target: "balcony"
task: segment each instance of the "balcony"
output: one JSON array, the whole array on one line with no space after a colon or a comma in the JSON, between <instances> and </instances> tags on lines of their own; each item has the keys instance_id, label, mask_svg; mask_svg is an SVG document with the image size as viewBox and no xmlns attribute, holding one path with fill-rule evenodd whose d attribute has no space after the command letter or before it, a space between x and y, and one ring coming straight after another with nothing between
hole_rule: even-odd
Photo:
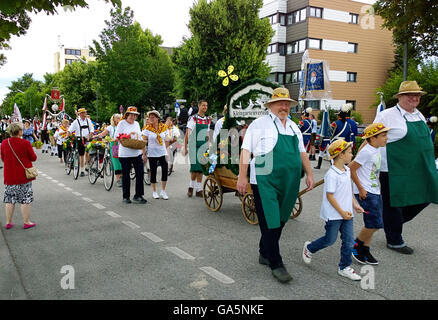
<instances>
[{"instance_id":1,"label":"balcony","mask_svg":"<svg viewBox=\"0 0 438 320\"><path fill-rule=\"evenodd\" d=\"M287 13L287 0L273 0L262 7L259 12L259 16L260 18L264 18L277 13L279 12L282 13Z\"/></svg>"}]
</instances>

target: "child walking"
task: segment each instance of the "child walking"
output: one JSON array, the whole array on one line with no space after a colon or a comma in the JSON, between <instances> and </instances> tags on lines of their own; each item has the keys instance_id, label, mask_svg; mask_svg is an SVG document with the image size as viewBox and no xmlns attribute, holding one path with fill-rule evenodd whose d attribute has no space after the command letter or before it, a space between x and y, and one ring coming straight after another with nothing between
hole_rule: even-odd
<instances>
[{"instance_id":1,"label":"child walking","mask_svg":"<svg viewBox=\"0 0 438 320\"><path fill-rule=\"evenodd\" d=\"M330 156L330 160L333 160L333 164L324 177L324 184L323 201L321 206L320 217L326 222L325 227L326 232L324 236L312 242L308 241L304 243L302 258L306 264L311 264L312 255L318 251L334 244L337 238L338 232L340 232L342 241L340 262L338 266L338 274L356 281L362 279L350 266L352 262L352 253L354 241L353 222L353 209L359 213L363 212L362 207L354 200L351 183L350 170L346 165L350 163L353 156L351 148L353 142L347 142L344 140L337 140L328 147L328 152Z\"/></svg>"},{"instance_id":2,"label":"child walking","mask_svg":"<svg viewBox=\"0 0 438 320\"><path fill-rule=\"evenodd\" d=\"M382 123L375 123L365 128L363 139L366 139L366 143L349 166L351 171L351 176L354 183L353 187L353 191L358 202L364 208L365 212L363 216L364 226L355 241L352 254L354 259L361 264L366 264L377 265L378 261L374 258L370 252L370 243L375 232L379 229L383 228L383 220L382 216L383 204L380 189L379 177L381 158L379 148L385 146L388 139L387 132L390 128L385 127Z\"/></svg>"}]
</instances>

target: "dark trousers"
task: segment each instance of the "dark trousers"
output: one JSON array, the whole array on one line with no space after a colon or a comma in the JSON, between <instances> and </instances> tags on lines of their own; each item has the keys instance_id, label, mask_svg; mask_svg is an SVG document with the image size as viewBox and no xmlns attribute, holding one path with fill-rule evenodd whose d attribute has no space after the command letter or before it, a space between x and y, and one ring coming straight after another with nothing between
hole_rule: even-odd
<instances>
[{"instance_id":1,"label":"dark trousers","mask_svg":"<svg viewBox=\"0 0 438 320\"><path fill-rule=\"evenodd\" d=\"M259 223L261 234L259 245L259 253L264 257L268 259L270 263L270 267L272 270L277 268L283 265L282 258L280 254L279 241L281 236L282 230L285 224L284 222L281 222L281 226L279 228L271 229L268 228L264 213L260 196L257 185L251 184L255 202L256 211Z\"/></svg>"},{"instance_id":2,"label":"dark trousers","mask_svg":"<svg viewBox=\"0 0 438 320\"><path fill-rule=\"evenodd\" d=\"M68 151L64 150L63 145L57 145L58 153L58 158L63 158L64 160L65 163L66 161L67 156L67 152Z\"/></svg>"},{"instance_id":3,"label":"dark trousers","mask_svg":"<svg viewBox=\"0 0 438 320\"><path fill-rule=\"evenodd\" d=\"M387 172L380 172L380 177L381 191L383 203L383 219L384 229L388 245L399 247L402 247L406 245L402 239L403 224L411 220L430 204L429 203L402 207L391 207L390 203L389 176Z\"/></svg>"},{"instance_id":4,"label":"dark trousers","mask_svg":"<svg viewBox=\"0 0 438 320\"><path fill-rule=\"evenodd\" d=\"M151 183L155 184L157 182L156 178L157 174L157 170L158 166L162 166L161 167L162 174L161 181L167 181L168 171L168 164L166 159L166 155L161 157L152 157L148 158L150 167L151 179L150 178Z\"/></svg>"},{"instance_id":5,"label":"dark trousers","mask_svg":"<svg viewBox=\"0 0 438 320\"><path fill-rule=\"evenodd\" d=\"M131 183L130 175L131 167L134 167L135 174L136 176L135 181L135 193L134 197L140 197L144 195L144 183L143 185L144 168L141 154L137 157L119 158L122 168L122 181L123 199L130 199L130 181Z\"/></svg>"}]
</instances>

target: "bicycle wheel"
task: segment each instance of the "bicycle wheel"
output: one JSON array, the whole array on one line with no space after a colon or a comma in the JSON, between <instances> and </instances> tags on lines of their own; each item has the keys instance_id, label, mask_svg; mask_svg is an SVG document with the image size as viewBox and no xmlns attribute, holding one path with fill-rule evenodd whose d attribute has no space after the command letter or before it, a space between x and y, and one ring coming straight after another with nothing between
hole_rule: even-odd
<instances>
[{"instance_id":1,"label":"bicycle wheel","mask_svg":"<svg viewBox=\"0 0 438 320\"><path fill-rule=\"evenodd\" d=\"M134 180L136 176L135 171L133 167L131 167L130 174L131 181L132 180Z\"/></svg>"},{"instance_id":2,"label":"bicycle wheel","mask_svg":"<svg viewBox=\"0 0 438 320\"><path fill-rule=\"evenodd\" d=\"M150 177L151 175L149 167L148 162L144 165L144 183L147 185L151 185L151 181Z\"/></svg>"},{"instance_id":3,"label":"bicycle wheel","mask_svg":"<svg viewBox=\"0 0 438 320\"><path fill-rule=\"evenodd\" d=\"M80 162L80 157L78 152L76 151L75 151L72 157L73 157L73 161L72 165L73 167L73 176L74 180L77 180L79 176Z\"/></svg>"},{"instance_id":4,"label":"bicycle wheel","mask_svg":"<svg viewBox=\"0 0 438 320\"><path fill-rule=\"evenodd\" d=\"M91 184L95 184L99 176L99 165L98 156L95 156L90 159L90 163L89 167L88 176L89 181Z\"/></svg>"},{"instance_id":5,"label":"bicycle wheel","mask_svg":"<svg viewBox=\"0 0 438 320\"><path fill-rule=\"evenodd\" d=\"M73 158L73 153L72 151L68 151L66 158L65 167L65 173L69 176L72 170Z\"/></svg>"},{"instance_id":6,"label":"bicycle wheel","mask_svg":"<svg viewBox=\"0 0 438 320\"><path fill-rule=\"evenodd\" d=\"M103 166L103 170L104 184L106 190L109 191L110 191L113 185L114 179L114 170L113 165L111 159L107 158L105 158Z\"/></svg>"}]
</instances>

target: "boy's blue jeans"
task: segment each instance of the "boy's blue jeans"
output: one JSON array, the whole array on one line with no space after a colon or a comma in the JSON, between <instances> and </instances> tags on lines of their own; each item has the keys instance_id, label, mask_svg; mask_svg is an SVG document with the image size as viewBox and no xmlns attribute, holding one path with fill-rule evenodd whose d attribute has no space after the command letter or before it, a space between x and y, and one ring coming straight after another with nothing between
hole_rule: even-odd
<instances>
[{"instance_id":1,"label":"boy's blue jeans","mask_svg":"<svg viewBox=\"0 0 438 320\"><path fill-rule=\"evenodd\" d=\"M339 231L341 235L342 244L341 249L341 257L339 265L339 269L343 269L351 265L352 261L351 257L354 243L353 219L348 220L330 220L326 222L325 228L326 232L324 236L310 243L306 248L313 254L320 250L332 245L336 242L338 233Z\"/></svg>"}]
</instances>

